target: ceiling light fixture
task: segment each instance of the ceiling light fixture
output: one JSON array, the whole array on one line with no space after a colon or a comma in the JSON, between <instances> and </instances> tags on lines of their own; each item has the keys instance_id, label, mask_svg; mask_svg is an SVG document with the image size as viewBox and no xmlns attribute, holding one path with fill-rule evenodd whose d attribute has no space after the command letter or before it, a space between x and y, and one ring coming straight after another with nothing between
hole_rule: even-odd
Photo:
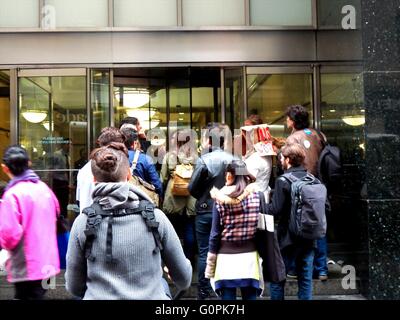
<instances>
[{"instance_id":1,"label":"ceiling light fixture","mask_svg":"<svg viewBox=\"0 0 400 320\"><path fill-rule=\"evenodd\" d=\"M145 90L130 90L128 89L123 91L123 106L127 108L139 108L149 103L150 99L149 91ZM115 96L118 102L120 102L120 96L119 92L115 92Z\"/></svg>"},{"instance_id":2,"label":"ceiling light fixture","mask_svg":"<svg viewBox=\"0 0 400 320\"><path fill-rule=\"evenodd\" d=\"M47 112L42 110L31 110L27 109L27 110L21 112L22 115L25 119L26 120L31 123L39 123L43 121L47 116Z\"/></svg>"},{"instance_id":3,"label":"ceiling light fixture","mask_svg":"<svg viewBox=\"0 0 400 320\"><path fill-rule=\"evenodd\" d=\"M354 126L360 126L365 124L365 116L360 115L356 115L354 116L346 116L342 117L343 123L344 121L347 125Z\"/></svg>"}]
</instances>

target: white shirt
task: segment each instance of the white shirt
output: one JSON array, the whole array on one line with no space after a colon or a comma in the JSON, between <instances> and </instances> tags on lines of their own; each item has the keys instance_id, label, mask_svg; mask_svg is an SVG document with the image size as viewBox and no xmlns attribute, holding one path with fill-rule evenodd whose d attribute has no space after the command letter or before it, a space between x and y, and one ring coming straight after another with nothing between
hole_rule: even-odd
<instances>
[{"instance_id":1,"label":"white shirt","mask_svg":"<svg viewBox=\"0 0 400 320\"><path fill-rule=\"evenodd\" d=\"M87 208L93 203L92 198L92 193L95 187L94 179L91 168L91 160L84 165L84 167L79 170L77 177L77 181L76 200L79 201L80 213L82 213L83 209Z\"/></svg>"}]
</instances>

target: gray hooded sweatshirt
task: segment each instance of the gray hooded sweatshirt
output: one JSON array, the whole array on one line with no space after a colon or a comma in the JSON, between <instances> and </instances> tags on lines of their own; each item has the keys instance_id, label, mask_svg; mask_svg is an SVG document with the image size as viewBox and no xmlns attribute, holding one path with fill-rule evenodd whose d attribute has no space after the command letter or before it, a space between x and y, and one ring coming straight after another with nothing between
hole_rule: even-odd
<instances>
[{"instance_id":1,"label":"gray hooded sweatshirt","mask_svg":"<svg viewBox=\"0 0 400 320\"><path fill-rule=\"evenodd\" d=\"M113 225L112 253L114 261L110 263L106 263L106 245L108 217L104 217L96 233L97 237L93 242L91 254L95 257L94 261L90 261L85 258L84 245L86 238L84 232L86 225L87 218L86 214L81 214L76 218L71 231L67 254L66 283L66 288L72 295L89 300L93 299L108 300L118 299L141 300L169 300L162 283L163 272L160 251L155 251L156 244L152 233L147 227L141 215L137 214L114 218ZM159 224L159 232L164 250L164 263L169 270L169 274L178 290L185 290L191 285L192 271L192 266L185 256L178 237L173 227L163 212L156 208L155 217ZM128 183L98 183L93 193L93 200L99 202L103 209L137 208L141 199L148 199L147 195L134 186Z\"/></svg>"}]
</instances>

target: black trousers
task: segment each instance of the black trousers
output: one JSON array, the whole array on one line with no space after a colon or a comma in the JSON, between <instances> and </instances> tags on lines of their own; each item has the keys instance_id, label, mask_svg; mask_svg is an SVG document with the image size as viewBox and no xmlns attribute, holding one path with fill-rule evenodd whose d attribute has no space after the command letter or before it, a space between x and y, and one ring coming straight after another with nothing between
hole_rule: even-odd
<instances>
[{"instance_id":1,"label":"black trousers","mask_svg":"<svg viewBox=\"0 0 400 320\"><path fill-rule=\"evenodd\" d=\"M47 290L42 287L42 280L38 280L36 281L32 281L20 282L14 283L15 291L15 299L20 300L43 300L44 296L47 291Z\"/></svg>"}]
</instances>

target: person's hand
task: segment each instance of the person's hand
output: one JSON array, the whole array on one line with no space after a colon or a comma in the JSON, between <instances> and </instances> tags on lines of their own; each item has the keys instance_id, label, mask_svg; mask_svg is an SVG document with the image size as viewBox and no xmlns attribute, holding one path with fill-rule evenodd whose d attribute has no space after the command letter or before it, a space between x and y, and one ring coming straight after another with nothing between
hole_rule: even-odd
<instances>
[{"instance_id":1,"label":"person's hand","mask_svg":"<svg viewBox=\"0 0 400 320\"><path fill-rule=\"evenodd\" d=\"M165 265L163 269L167 276L170 281L172 281L172 278L170 277L169 270Z\"/></svg>"},{"instance_id":2,"label":"person's hand","mask_svg":"<svg viewBox=\"0 0 400 320\"><path fill-rule=\"evenodd\" d=\"M213 253L209 252L208 251L207 259L207 263L205 273L205 278L210 279L214 277L215 275L215 271L217 255Z\"/></svg>"}]
</instances>

